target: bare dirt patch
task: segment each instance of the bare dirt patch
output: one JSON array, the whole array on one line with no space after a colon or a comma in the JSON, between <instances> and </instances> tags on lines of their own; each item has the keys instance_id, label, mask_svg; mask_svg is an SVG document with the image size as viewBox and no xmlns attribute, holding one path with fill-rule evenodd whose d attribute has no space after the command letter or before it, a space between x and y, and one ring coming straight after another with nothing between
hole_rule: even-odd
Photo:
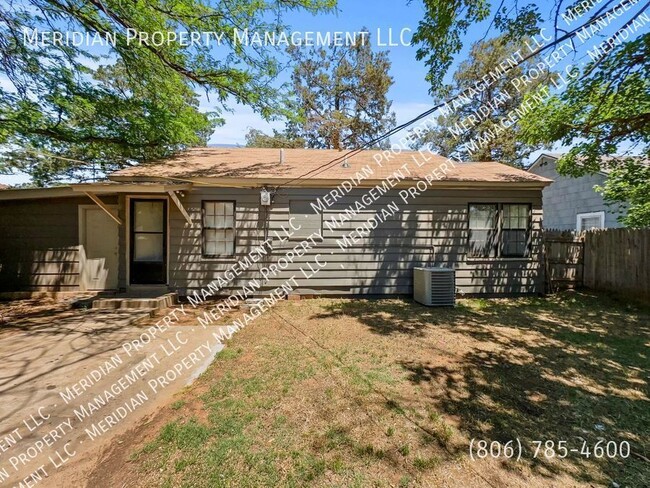
<instances>
[{"instance_id":1,"label":"bare dirt patch","mask_svg":"<svg viewBox=\"0 0 650 488\"><path fill-rule=\"evenodd\" d=\"M72 300L59 300L48 297L40 297L38 298L0 301L0 333L5 334L14 331L17 324L26 320L33 320L41 318L45 319L53 315L61 312L70 310Z\"/></svg>"}]
</instances>

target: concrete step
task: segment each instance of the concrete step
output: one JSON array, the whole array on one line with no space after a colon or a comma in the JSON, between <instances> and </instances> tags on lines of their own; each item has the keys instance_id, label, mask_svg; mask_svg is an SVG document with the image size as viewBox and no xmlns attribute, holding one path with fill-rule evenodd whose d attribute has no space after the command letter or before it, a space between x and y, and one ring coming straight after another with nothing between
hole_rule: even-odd
<instances>
[{"instance_id":1,"label":"concrete step","mask_svg":"<svg viewBox=\"0 0 650 488\"><path fill-rule=\"evenodd\" d=\"M127 297L99 298L92 301L92 309L117 310L125 309L162 310L171 307L178 303L178 295L175 293L167 293L157 297L150 297L146 298L138 297Z\"/></svg>"}]
</instances>

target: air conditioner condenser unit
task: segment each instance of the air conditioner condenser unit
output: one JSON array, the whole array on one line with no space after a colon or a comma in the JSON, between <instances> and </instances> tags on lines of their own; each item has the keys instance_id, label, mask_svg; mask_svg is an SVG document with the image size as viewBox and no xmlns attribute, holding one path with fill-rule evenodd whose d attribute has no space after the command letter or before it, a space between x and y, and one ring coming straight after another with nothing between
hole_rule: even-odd
<instances>
[{"instance_id":1,"label":"air conditioner condenser unit","mask_svg":"<svg viewBox=\"0 0 650 488\"><path fill-rule=\"evenodd\" d=\"M426 306L455 306L455 269L439 267L414 267L413 286L414 300Z\"/></svg>"}]
</instances>

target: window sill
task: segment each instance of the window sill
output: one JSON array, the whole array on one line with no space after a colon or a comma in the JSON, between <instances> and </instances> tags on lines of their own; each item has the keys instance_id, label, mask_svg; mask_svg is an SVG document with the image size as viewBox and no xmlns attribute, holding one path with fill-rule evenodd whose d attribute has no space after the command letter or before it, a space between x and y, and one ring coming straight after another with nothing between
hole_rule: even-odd
<instances>
[{"instance_id":1,"label":"window sill","mask_svg":"<svg viewBox=\"0 0 650 488\"><path fill-rule=\"evenodd\" d=\"M233 255L234 256L205 256L201 255L201 261L204 262L232 262L237 260L237 257Z\"/></svg>"},{"instance_id":2,"label":"window sill","mask_svg":"<svg viewBox=\"0 0 650 488\"><path fill-rule=\"evenodd\" d=\"M512 261L516 261L535 262L538 260L533 257L483 257L485 258L477 257L467 257L465 261L468 263L477 262L495 262Z\"/></svg>"}]
</instances>

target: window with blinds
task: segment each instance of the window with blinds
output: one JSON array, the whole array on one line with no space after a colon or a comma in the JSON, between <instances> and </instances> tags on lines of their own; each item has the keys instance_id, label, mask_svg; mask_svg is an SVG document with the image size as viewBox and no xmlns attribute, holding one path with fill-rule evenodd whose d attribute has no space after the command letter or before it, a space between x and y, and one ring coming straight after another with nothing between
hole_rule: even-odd
<instances>
[{"instance_id":1,"label":"window with blinds","mask_svg":"<svg viewBox=\"0 0 650 488\"><path fill-rule=\"evenodd\" d=\"M469 205L468 240L468 257L528 257L530 250L531 206L527 204L476 203Z\"/></svg>"}]
</instances>

